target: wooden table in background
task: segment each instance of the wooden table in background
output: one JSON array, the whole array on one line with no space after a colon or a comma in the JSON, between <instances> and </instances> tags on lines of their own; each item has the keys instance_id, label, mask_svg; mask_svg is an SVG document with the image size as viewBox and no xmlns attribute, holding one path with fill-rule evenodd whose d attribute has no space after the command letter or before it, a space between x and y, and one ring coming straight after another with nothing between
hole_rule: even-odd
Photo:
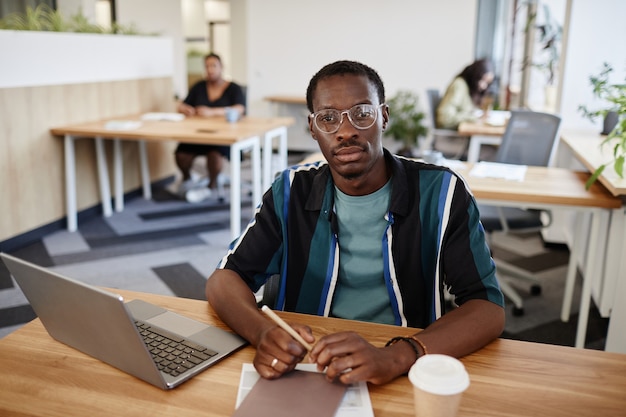
<instances>
[{"instance_id":1,"label":"wooden table in background","mask_svg":"<svg viewBox=\"0 0 626 417\"><path fill-rule=\"evenodd\" d=\"M151 120L141 120L141 115L130 115L97 121L58 127L49 130L54 135L64 136L67 215L68 230L75 231L77 227L76 182L74 141L79 138L95 138L101 197L104 215L109 217L112 213L109 180L103 140L110 139L114 140L115 193L116 211L123 211L122 158L120 140L135 141L139 144L140 161L144 198L151 198L150 179L145 145L145 141L174 141L191 143L230 146L231 178L230 203L231 211L231 234L233 238L241 234L241 166L242 150L252 150L253 186L253 204L258 204L261 199L262 187L268 188L272 181L271 162L273 142L274 137L279 137L279 152L282 166L287 167L287 127L295 122L292 118L263 118L245 117L235 123L229 123L222 117L201 118L197 117L188 117L181 121ZM110 121L141 121L141 125L137 128L116 130L107 127ZM264 164L261 164L260 148L262 147Z\"/></svg>"},{"instance_id":2,"label":"wooden table in background","mask_svg":"<svg viewBox=\"0 0 626 417\"><path fill-rule=\"evenodd\" d=\"M605 238L606 242L604 250L600 255L604 271L603 285L597 302L601 307L605 305L610 309L610 318L605 350L626 353L626 305L624 301L626 294L626 178L620 178L613 168L613 157L612 153L615 142L601 145L606 137L593 130L587 129L562 129L561 134L561 142L584 167L593 172L603 164L608 164L602 175L598 176L598 181L613 195L622 200L623 206L611 211L607 226Z\"/></svg>"},{"instance_id":3,"label":"wooden table in background","mask_svg":"<svg viewBox=\"0 0 626 417\"><path fill-rule=\"evenodd\" d=\"M611 161L613 160L612 151L616 142L611 143L601 146L601 143L607 138L596 131L581 129L563 129L560 134L562 142L573 154L590 172L594 172L600 165L610 163L603 173L598 179L614 196L626 197L626 178L620 178L613 168Z\"/></svg>"},{"instance_id":4,"label":"wooden table in background","mask_svg":"<svg viewBox=\"0 0 626 417\"><path fill-rule=\"evenodd\" d=\"M478 162L480 153L480 147L483 145L500 145L506 126L493 126L486 123L482 120L474 122L461 122L458 128L458 134L465 136L470 136L470 140L467 157L467 162L473 163Z\"/></svg>"},{"instance_id":5,"label":"wooden table in background","mask_svg":"<svg viewBox=\"0 0 626 417\"><path fill-rule=\"evenodd\" d=\"M231 416L234 410L242 364L252 362L254 349L248 346L173 390L164 391L133 377L54 340L45 331L40 321L37 319L0 340L0 416L45 416L84 417L136 416L219 417ZM499 339L482 349L461 359L470 375L471 383L462 400L458 417L476 416L490 417L539 415L549 417L570 417L595 415L604 417L623 416L626 409L626 355L599 351ZM339 331L355 331L377 346L382 346L392 337L417 331L400 327L290 313L279 313L285 320L309 325L316 337ZM368 385L375 417L414 417L412 389L407 377L402 376L384 386ZM119 290L114 290L128 299L142 299L195 319L227 329L205 301L194 300Z\"/></svg>"},{"instance_id":6,"label":"wooden table in background","mask_svg":"<svg viewBox=\"0 0 626 417\"><path fill-rule=\"evenodd\" d=\"M456 171L464 176L477 201L493 205L549 210L561 208L572 209L578 214L578 224L575 231L570 253L583 253L585 261L584 274L578 318L575 346L579 348L584 347L592 295L592 285L603 282L602 261L595 256L603 238L601 223L602 217L621 206L621 200L611 195L601 184L594 184L588 191L584 186L590 174L561 168L549 167L528 167L523 181L507 181L495 178L478 178L469 175L471 164L467 164L467 168ZM570 256L563 297L561 317L563 321L567 321L570 315L577 270L576 256ZM588 235L582 227L581 217L586 214L591 215L591 228Z\"/></svg>"}]
</instances>

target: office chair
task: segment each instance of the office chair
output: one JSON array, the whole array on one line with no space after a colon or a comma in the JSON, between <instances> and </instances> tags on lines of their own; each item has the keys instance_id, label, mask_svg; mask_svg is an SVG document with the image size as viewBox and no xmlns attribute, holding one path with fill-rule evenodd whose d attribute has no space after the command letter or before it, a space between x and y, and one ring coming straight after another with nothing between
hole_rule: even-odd
<instances>
[{"instance_id":1,"label":"office chair","mask_svg":"<svg viewBox=\"0 0 626 417\"><path fill-rule=\"evenodd\" d=\"M460 159L466 156L469 145L470 137L459 135L457 131L453 129L442 129L436 127L436 118L437 108L441 100L441 96L439 90L435 89L426 89L430 110L432 141L432 148L442 152L446 158L453 159Z\"/></svg>"},{"instance_id":2,"label":"office chair","mask_svg":"<svg viewBox=\"0 0 626 417\"><path fill-rule=\"evenodd\" d=\"M277 274L270 276L264 285L257 293L257 304L260 308L262 305L266 305L271 308L277 308L275 304L277 300L280 287L280 275Z\"/></svg>"},{"instance_id":3,"label":"office chair","mask_svg":"<svg viewBox=\"0 0 626 417\"><path fill-rule=\"evenodd\" d=\"M561 120L560 117L551 114L528 111L513 111L504 133L500 147L496 155L496 162L512 164L536 166L548 166L557 144L557 135ZM501 231L505 233L525 233L533 231L539 231L551 224L551 216L550 211L499 207L479 204L480 219L490 241L494 231ZM541 290L538 279L530 273L503 260L495 260L502 291L514 303L513 314L517 316L524 314L522 298L511 285L512 279L520 279L532 283L531 294L536 295L540 294Z\"/></svg>"}]
</instances>

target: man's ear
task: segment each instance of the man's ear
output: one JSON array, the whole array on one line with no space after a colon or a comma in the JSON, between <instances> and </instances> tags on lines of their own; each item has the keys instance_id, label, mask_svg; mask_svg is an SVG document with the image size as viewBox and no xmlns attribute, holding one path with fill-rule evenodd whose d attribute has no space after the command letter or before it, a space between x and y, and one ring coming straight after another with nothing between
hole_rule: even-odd
<instances>
[{"instance_id":1,"label":"man's ear","mask_svg":"<svg viewBox=\"0 0 626 417\"><path fill-rule=\"evenodd\" d=\"M309 131L311 135L312 138L317 141L317 138L315 132L313 128L313 123L310 117L308 120Z\"/></svg>"},{"instance_id":2,"label":"man's ear","mask_svg":"<svg viewBox=\"0 0 626 417\"><path fill-rule=\"evenodd\" d=\"M382 113L383 121L382 128L383 132L387 127L389 122L389 106L385 104L382 108Z\"/></svg>"}]
</instances>

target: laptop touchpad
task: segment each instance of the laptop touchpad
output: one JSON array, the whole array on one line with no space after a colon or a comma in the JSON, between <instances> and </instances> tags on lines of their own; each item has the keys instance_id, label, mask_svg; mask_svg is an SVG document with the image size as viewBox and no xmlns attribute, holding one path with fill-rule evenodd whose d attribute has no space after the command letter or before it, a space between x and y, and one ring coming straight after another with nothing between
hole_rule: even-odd
<instances>
[{"instance_id":1,"label":"laptop touchpad","mask_svg":"<svg viewBox=\"0 0 626 417\"><path fill-rule=\"evenodd\" d=\"M187 337L208 327L206 324L187 318L171 312L167 312L151 318L145 321L166 330L171 329L176 329L175 332L182 336Z\"/></svg>"}]
</instances>

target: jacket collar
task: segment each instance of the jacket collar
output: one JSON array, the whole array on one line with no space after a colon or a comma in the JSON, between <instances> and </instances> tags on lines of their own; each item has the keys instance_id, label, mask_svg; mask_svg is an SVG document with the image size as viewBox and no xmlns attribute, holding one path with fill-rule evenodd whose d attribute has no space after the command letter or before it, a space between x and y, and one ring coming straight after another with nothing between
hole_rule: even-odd
<instances>
[{"instance_id":1,"label":"jacket collar","mask_svg":"<svg viewBox=\"0 0 626 417\"><path fill-rule=\"evenodd\" d=\"M402 160L398 157L390 153L387 149L383 149L386 164L391 167L392 175L392 188L389 211L402 216L406 216L409 211L408 180L406 170ZM305 210L320 211L324 211L327 216L330 216L334 202L333 181L328 164L323 164L320 168L318 173L313 180L310 194L305 205Z\"/></svg>"}]
</instances>

